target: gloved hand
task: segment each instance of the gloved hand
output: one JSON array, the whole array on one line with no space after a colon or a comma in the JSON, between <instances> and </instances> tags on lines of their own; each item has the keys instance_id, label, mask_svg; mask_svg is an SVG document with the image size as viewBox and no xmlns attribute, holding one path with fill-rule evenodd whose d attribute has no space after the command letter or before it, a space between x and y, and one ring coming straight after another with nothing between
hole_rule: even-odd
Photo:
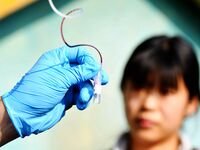
<instances>
[{"instance_id":1,"label":"gloved hand","mask_svg":"<svg viewBox=\"0 0 200 150\"><path fill-rule=\"evenodd\" d=\"M46 130L54 126L64 115L66 110L70 108L74 104L81 110L86 108L89 102L93 95L93 86L90 80L94 78L97 74L100 68L100 66L95 60L88 52L87 50L81 47L70 48L65 46L65 47L55 49L47 52L42 55L34 66L22 78L11 91L3 95L2 98L7 111L18 133L22 137L27 136L33 133L37 134ZM102 84L106 84L108 82L108 78L105 72L102 72Z\"/></svg>"}]
</instances>

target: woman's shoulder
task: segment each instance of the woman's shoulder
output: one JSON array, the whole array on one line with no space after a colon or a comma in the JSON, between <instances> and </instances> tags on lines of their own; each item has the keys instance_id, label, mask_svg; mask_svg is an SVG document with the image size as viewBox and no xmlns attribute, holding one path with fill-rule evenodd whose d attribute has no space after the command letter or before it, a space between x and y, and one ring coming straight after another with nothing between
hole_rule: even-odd
<instances>
[{"instance_id":1,"label":"woman's shoulder","mask_svg":"<svg viewBox=\"0 0 200 150\"><path fill-rule=\"evenodd\" d=\"M128 147L130 140L130 133L128 132L126 132L122 134L118 139L116 143L111 150L127 150L128 148Z\"/></svg>"},{"instance_id":2,"label":"woman's shoulder","mask_svg":"<svg viewBox=\"0 0 200 150\"><path fill-rule=\"evenodd\" d=\"M130 140L130 133L128 132L124 132L118 139L116 143L112 149L110 150L127 150L129 145L131 144L129 144ZM196 148L192 146L191 142L188 137L182 134L180 134L180 145L178 150L200 150L200 148Z\"/></svg>"}]
</instances>

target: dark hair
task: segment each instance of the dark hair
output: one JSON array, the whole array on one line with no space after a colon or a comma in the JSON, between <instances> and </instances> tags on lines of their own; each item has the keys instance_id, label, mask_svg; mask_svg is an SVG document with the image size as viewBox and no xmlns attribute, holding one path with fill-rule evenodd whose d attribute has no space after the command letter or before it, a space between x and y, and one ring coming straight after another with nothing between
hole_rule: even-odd
<instances>
[{"instance_id":1,"label":"dark hair","mask_svg":"<svg viewBox=\"0 0 200 150\"><path fill-rule=\"evenodd\" d=\"M134 88L137 89L147 88L149 89L157 87L161 93L166 93L170 89L177 89L177 83L178 77L182 77L189 92L190 99L195 96L200 97L199 90L199 68L197 59L193 49L191 45L185 40L181 37L177 36L175 37L159 36L155 36L145 41L138 46L133 53L127 62L121 82L121 90L123 91L127 82L131 82Z\"/></svg>"}]
</instances>

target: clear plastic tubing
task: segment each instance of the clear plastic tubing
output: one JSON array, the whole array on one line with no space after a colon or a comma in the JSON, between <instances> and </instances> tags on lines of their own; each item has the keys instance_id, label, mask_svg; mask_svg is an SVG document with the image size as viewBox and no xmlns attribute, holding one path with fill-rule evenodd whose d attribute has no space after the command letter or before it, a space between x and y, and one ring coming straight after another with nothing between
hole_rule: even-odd
<instances>
[{"instance_id":1,"label":"clear plastic tubing","mask_svg":"<svg viewBox=\"0 0 200 150\"><path fill-rule=\"evenodd\" d=\"M97 75L95 76L94 81L94 94L93 99L94 103L98 103L99 104L101 100L101 85L102 69L102 63L103 61L102 56L100 52L97 48L92 45L88 44L83 44L69 45L66 41L64 37L63 30L63 26L65 19L71 19L79 16L83 13L83 9L81 8L74 9L69 12L66 14L64 14L57 9L54 5L52 1L53 0L48 0L51 7L54 12L58 15L63 18L61 24L60 28L61 34L62 39L67 46L73 48L71 47L83 46L90 47L96 50L98 53L100 57L100 69Z\"/></svg>"}]
</instances>

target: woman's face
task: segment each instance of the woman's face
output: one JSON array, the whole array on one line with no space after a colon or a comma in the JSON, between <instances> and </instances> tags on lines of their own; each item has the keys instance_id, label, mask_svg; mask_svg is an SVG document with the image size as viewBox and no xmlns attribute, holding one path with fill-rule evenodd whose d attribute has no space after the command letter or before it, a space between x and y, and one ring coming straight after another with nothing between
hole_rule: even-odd
<instances>
[{"instance_id":1,"label":"woman's face","mask_svg":"<svg viewBox=\"0 0 200 150\"><path fill-rule=\"evenodd\" d=\"M123 93L124 94L125 104L127 119L131 129L131 134L133 138L137 138L137 140L150 141L156 141L164 139L178 133L179 128L180 128L183 121L184 117L193 113L196 111L198 104L198 99L193 99L189 102L189 93L182 78L181 80L179 78L177 90L170 90L165 94L161 94L158 89L145 90L147 89L134 90L131 85L132 84L127 83Z\"/></svg>"}]
</instances>

